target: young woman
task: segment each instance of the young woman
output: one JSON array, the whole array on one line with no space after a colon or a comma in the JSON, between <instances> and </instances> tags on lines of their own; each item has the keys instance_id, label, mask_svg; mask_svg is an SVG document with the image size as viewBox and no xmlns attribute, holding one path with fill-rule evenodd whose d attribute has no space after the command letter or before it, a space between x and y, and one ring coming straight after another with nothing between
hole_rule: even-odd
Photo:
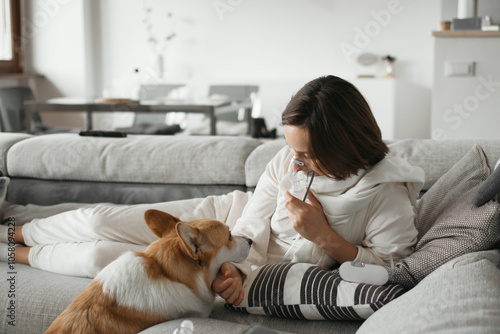
<instances>
[{"instance_id":1,"label":"young woman","mask_svg":"<svg viewBox=\"0 0 500 334\"><path fill-rule=\"evenodd\" d=\"M247 265L225 263L213 285L214 290L228 302L237 305L242 301L244 293L241 288L244 275L254 266L278 262L292 245L298 232L302 239L286 260L328 266L335 262L354 261L377 264L389 264L391 253L395 260L411 254L417 235L414 225L414 206L424 180L424 171L396 157L387 157L388 148L382 140L380 131L367 102L353 85L337 77L327 76L309 82L292 98L282 115L284 133L288 146L282 149L268 165L258 184L253 196L233 230L234 234L244 234L254 241ZM305 203L294 197L282 186L286 181L288 170L292 158L300 160L305 163L306 170L313 170L316 176Z\"/></svg>"},{"instance_id":2,"label":"young woman","mask_svg":"<svg viewBox=\"0 0 500 334\"><path fill-rule=\"evenodd\" d=\"M424 180L423 171L408 164L405 160L387 155L388 149L382 140L379 128L365 99L353 85L335 76L325 76L309 82L292 98L282 115L282 124L287 145L270 161L253 194L236 191L226 195L174 202L128 206L98 205L65 212L42 219L34 219L16 230L16 242L27 245L16 247L16 260L42 269L67 274L93 277L98 271L126 249L142 250L156 238L143 221L144 211L153 208L171 213L184 220L207 217L220 220L231 226L234 235L245 235L253 240L251 252L246 261L240 264L225 263L213 284L214 290L229 303L237 305L243 300L242 283L246 274L257 266L284 261L306 262L326 266L347 261L358 261L377 264L387 264L391 255L397 260L410 254L418 233L414 226L414 206ZM299 162L306 172L313 171L315 176L305 202L289 193L291 159Z\"/></svg>"}]
</instances>

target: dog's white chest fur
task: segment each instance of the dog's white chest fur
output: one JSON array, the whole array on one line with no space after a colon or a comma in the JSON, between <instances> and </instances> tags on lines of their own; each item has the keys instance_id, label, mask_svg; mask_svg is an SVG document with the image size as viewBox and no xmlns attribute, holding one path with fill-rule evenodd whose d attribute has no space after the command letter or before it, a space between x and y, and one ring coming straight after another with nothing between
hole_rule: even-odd
<instances>
[{"instance_id":1,"label":"dog's white chest fur","mask_svg":"<svg viewBox=\"0 0 500 334\"><path fill-rule=\"evenodd\" d=\"M102 286L104 293L110 297L115 299L119 305L140 310L152 315L177 318L187 316L202 316L207 317L211 311L214 297L212 291L206 285L200 273L197 278L199 295L195 294L192 290L185 285L177 282L172 282L167 279L157 280L149 278L145 270L144 264L145 258L136 256L131 252L127 252L102 270L95 278Z\"/></svg>"}]
</instances>

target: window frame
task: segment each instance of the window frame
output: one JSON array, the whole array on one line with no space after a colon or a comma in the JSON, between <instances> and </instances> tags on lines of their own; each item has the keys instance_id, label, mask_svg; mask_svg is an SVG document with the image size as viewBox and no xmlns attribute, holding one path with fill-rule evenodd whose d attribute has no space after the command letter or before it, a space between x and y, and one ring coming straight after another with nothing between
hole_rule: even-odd
<instances>
[{"instance_id":1,"label":"window frame","mask_svg":"<svg viewBox=\"0 0 500 334\"><path fill-rule=\"evenodd\" d=\"M23 71L21 64L21 13L20 2L22 1L16 0L10 0L11 22L12 55L12 60L0 60L0 75L5 74L9 74L22 73Z\"/></svg>"}]
</instances>

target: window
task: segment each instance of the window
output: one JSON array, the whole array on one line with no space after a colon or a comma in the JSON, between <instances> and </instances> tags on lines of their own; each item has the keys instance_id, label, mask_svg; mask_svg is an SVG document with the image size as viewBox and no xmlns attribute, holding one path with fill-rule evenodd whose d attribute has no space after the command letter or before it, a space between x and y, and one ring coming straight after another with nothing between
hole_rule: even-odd
<instances>
[{"instance_id":1,"label":"window","mask_svg":"<svg viewBox=\"0 0 500 334\"><path fill-rule=\"evenodd\" d=\"M20 61L20 1L16 0L0 0L0 73L18 73L22 72Z\"/></svg>"}]
</instances>

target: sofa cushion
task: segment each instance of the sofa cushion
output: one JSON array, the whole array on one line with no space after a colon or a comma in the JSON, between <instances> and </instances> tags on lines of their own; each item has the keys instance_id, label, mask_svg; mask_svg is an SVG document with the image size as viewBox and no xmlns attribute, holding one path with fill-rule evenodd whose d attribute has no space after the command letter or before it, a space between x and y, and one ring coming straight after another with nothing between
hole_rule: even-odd
<instances>
[{"instance_id":1,"label":"sofa cushion","mask_svg":"<svg viewBox=\"0 0 500 334\"><path fill-rule=\"evenodd\" d=\"M15 144L23 140L33 137L33 135L26 134L22 133L12 133L0 132L0 175L8 175L7 170L7 154L11 147Z\"/></svg>"},{"instance_id":2,"label":"sofa cushion","mask_svg":"<svg viewBox=\"0 0 500 334\"><path fill-rule=\"evenodd\" d=\"M193 318L185 318L192 321L193 325L193 332L196 333L212 334L229 333L242 333L250 327L248 325L238 324L211 319ZM170 321L159 324L146 329L140 332L140 334L154 334L177 333L175 330L179 328L181 324L184 319L177 319Z\"/></svg>"},{"instance_id":3,"label":"sofa cushion","mask_svg":"<svg viewBox=\"0 0 500 334\"><path fill-rule=\"evenodd\" d=\"M390 284L379 286L374 285L348 282L341 279L337 268L333 270L304 263L286 263L282 264L272 264L261 267L248 276L244 285L245 297L242 303L236 307L227 303L226 308L247 313L286 318L318 320L361 320L367 318L384 305L406 292L401 286Z\"/></svg>"},{"instance_id":4,"label":"sofa cushion","mask_svg":"<svg viewBox=\"0 0 500 334\"><path fill-rule=\"evenodd\" d=\"M10 274L4 274L4 278L0 282L0 291L12 291L12 295L9 297L6 292L2 299L2 309L6 309L9 304L13 303L13 308L7 312L0 312L0 333L20 333L27 334L44 333L53 321L90 282L90 279L60 275L42 271L23 265L15 264L15 267L9 270ZM12 278L8 282L7 278ZM14 321L14 323L9 323L9 321Z\"/></svg>"},{"instance_id":5,"label":"sofa cushion","mask_svg":"<svg viewBox=\"0 0 500 334\"><path fill-rule=\"evenodd\" d=\"M21 141L12 147L8 153L7 168L10 176L17 177L63 180L151 183L196 184L245 184L244 164L248 156L261 142L255 139L243 137L201 136L172 136L132 135L120 138L82 137L75 134L56 134L35 137Z\"/></svg>"},{"instance_id":6,"label":"sofa cushion","mask_svg":"<svg viewBox=\"0 0 500 334\"><path fill-rule=\"evenodd\" d=\"M15 327L9 325L9 313L0 311L0 333L12 333L33 334L43 333L53 321L92 280L86 278L66 276L44 271L16 263L14 270L15 281L11 283L5 279L0 280L0 291L7 291L11 288L15 290L15 295L11 298L6 294L2 300L2 306L5 310L12 299L15 303ZM210 331L218 324L230 321L219 328L219 333L238 333L238 330L247 328L249 325L257 323L285 333L348 334L354 334L362 322L353 321L338 323L334 323L322 321L303 321L287 319L274 318L258 315L245 314L228 310L224 306L224 300L217 296L214 309L209 317L220 321L212 321L200 318L192 318L196 330L206 325ZM176 320L173 324L167 323L152 327L145 331L171 333L180 322ZM196 333L206 333L201 330L197 330Z\"/></svg>"},{"instance_id":7,"label":"sofa cushion","mask_svg":"<svg viewBox=\"0 0 500 334\"><path fill-rule=\"evenodd\" d=\"M230 333L233 334L244 334L253 329L251 326L244 324L240 324L207 318L188 318L193 324L193 333L212 334ZM181 324L184 319L177 319L171 321L165 322L154 326L140 332L140 334L154 334L177 333L181 334L186 332L179 333L175 331ZM280 334L292 334L296 332L274 331L266 327L266 332L261 331L253 332L263 334L267 333Z\"/></svg>"},{"instance_id":8,"label":"sofa cushion","mask_svg":"<svg viewBox=\"0 0 500 334\"><path fill-rule=\"evenodd\" d=\"M269 141L263 144L255 149L249 156L245 164L246 183L247 187L251 188L256 186L261 176L264 172L266 167L269 162L286 144L285 139L279 139L275 140Z\"/></svg>"},{"instance_id":9,"label":"sofa cushion","mask_svg":"<svg viewBox=\"0 0 500 334\"><path fill-rule=\"evenodd\" d=\"M496 163L494 171L491 174L482 184L479 188L474 195L472 199L472 204L478 207L491 200L495 200L500 203L500 168L498 168L500 162L500 158Z\"/></svg>"},{"instance_id":10,"label":"sofa cushion","mask_svg":"<svg viewBox=\"0 0 500 334\"><path fill-rule=\"evenodd\" d=\"M423 190L427 190L458 161L468 152L473 145L477 143L482 147L488 158L488 161L493 163L500 158L500 146L498 140L441 140L403 139L405 140L386 141L390 149L390 153L408 160L411 164L423 168L425 172L426 178ZM245 166L246 172L246 181L248 187L255 187L267 164L274 156L286 143L282 138L264 143L253 151L248 158Z\"/></svg>"},{"instance_id":11,"label":"sofa cushion","mask_svg":"<svg viewBox=\"0 0 500 334\"><path fill-rule=\"evenodd\" d=\"M190 184L168 184L100 182L44 180L24 178L12 178L9 187L7 201L12 204L26 204L51 205L69 202L88 203L99 203L106 202L120 204L154 203L203 197L226 194L235 190L246 191L246 187L242 185L232 185L214 184L208 185Z\"/></svg>"},{"instance_id":12,"label":"sofa cushion","mask_svg":"<svg viewBox=\"0 0 500 334\"><path fill-rule=\"evenodd\" d=\"M500 326L500 254L498 250L480 252L466 254L450 261L425 278L414 288L405 294L382 308L364 322L356 334L365 334L382 333L386 334L415 333L451 333L455 334L476 333L498 333Z\"/></svg>"},{"instance_id":13,"label":"sofa cushion","mask_svg":"<svg viewBox=\"0 0 500 334\"><path fill-rule=\"evenodd\" d=\"M500 205L496 202L490 202L479 208L472 206L471 199L480 185L489 175L489 169L482 148L476 145L428 190L418 203L415 223L418 233L418 240L413 253L396 264L394 274L391 278L391 282L400 284L409 289L413 287L430 273L443 264L456 257L468 253L492 248L500 239Z\"/></svg>"},{"instance_id":14,"label":"sofa cushion","mask_svg":"<svg viewBox=\"0 0 500 334\"><path fill-rule=\"evenodd\" d=\"M476 144L480 145L484 151L490 163L495 163L500 157L500 146L498 140L474 140L470 139L458 140L438 140L406 139L404 140L399 140L389 143L390 153L408 160L413 165L423 168L426 176L423 191L427 190L458 161Z\"/></svg>"},{"instance_id":15,"label":"sofa cushion","mask_svg":"<svg viewBox=\"0 0 500 334\"><path fill-rule=\"evenodd\" d=\"M215 307L209 318L245 324L259 324L277 330L298 333L333 334L354 334L363 321L349 321L333 322L321 320L304 320L278 317L259 314L252 314L237 311L227 308L225 301L221 298L217 296L215 303Z\"/></svg>"}]
</instances>

